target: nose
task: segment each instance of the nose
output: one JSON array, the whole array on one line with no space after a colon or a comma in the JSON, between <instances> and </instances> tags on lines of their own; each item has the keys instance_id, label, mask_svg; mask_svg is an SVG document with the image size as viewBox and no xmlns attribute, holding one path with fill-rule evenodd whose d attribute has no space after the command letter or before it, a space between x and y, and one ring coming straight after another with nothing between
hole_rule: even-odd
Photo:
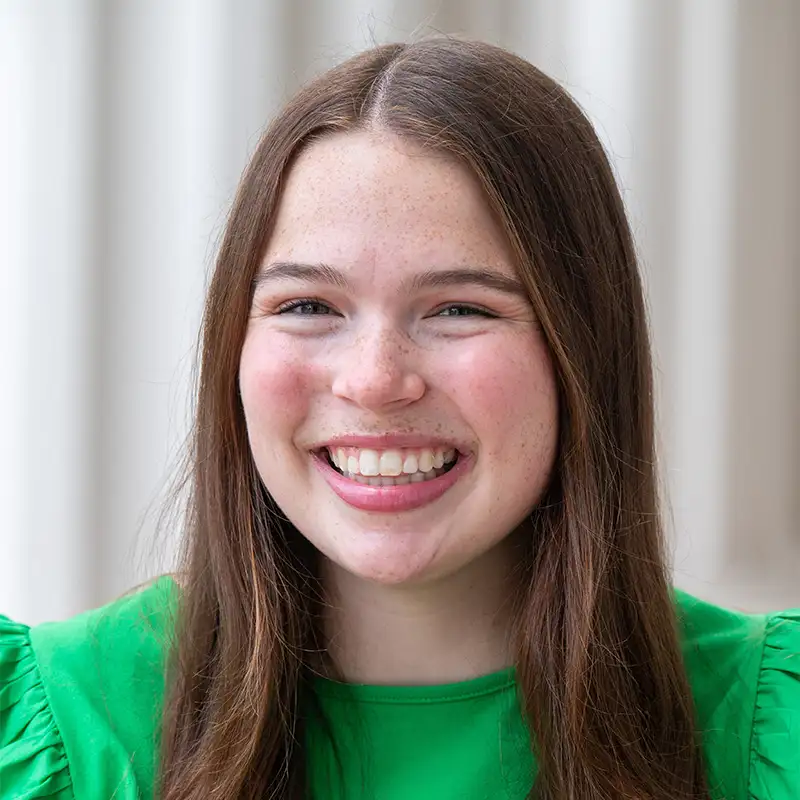
<instances>
[{"instance_id":1,"label":"nose","mask_svg":"<svg viewBox=\"0 0 800 800\"><path fill-rule=\"evenodd\" d=\"M338 364L332 382L332 390L335 396L345 399L369 411L380 412L400 409L420 399L425 391L425 383L418 370L414 368L413 344L395 331L373 325L373 329L359 333Z\"/></svg>"}]
</instances>

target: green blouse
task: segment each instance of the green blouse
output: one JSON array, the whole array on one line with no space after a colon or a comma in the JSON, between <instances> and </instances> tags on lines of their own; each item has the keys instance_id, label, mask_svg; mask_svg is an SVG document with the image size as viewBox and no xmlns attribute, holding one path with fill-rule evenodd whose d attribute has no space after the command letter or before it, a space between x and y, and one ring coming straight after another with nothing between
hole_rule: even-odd
<instances>
[{"instance_id":1,"label":"green blouse","mask_svg":"<svg viewBox=\"0 0 800 800\"><path fill-rule=\"evenodd\" d=\"M157 766L158 725L163 694L163 668L178 588L166 576L137 593L67 621L27 627L0 616L0 799L53 798L57 800L128 800L151 798ZM528 736L516 699L513 668L465 682L427 687L391 687L348 685L318 679L314 690L335 734L348 799L396 800L525 798L535 774ZM768 615L748 615L721 609L676 591L676 607L683 633L683 648L704 739L713 796L722 800L795 800L800 797L800 610ZM331 778L334 762L328 740L312 724L307 733L309 776L314 798L342 797Z\"/></svg>"}]
</instances>

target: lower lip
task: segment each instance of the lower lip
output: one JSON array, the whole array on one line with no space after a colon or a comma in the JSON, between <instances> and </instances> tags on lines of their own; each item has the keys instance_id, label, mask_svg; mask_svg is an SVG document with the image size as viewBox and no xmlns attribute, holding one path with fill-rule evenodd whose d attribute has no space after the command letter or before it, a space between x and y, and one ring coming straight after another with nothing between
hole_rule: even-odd
<instances>
[{"instance_id":1,"label":"lower lip","mask_svg":"<svg viewBox=\"0 0 800 800\"><path fill-rule=\"evenodd\" d=\"M329 465L324 455L314 452L313 462L337 496L350 506L364 511L397 513L420 508L437 500L455 484L472 467L472 457L461 454L452 469L436 478L417 483L380 487L366 485L346 478Z\"/></svg>"}]
</instances>

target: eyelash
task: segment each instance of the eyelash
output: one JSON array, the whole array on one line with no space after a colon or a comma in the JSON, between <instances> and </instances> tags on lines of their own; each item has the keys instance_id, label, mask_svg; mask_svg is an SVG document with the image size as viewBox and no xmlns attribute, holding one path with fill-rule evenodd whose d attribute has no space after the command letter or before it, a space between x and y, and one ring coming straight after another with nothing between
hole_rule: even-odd
<instances>
[{"instance_id":1,"label":"eyelash","mask_svg":"<svg viewBox=\"0 0 800 800\"><path fill-rule=\"evenodd\" d=\"M329 308L325 303L309 298L301 298L283 304L276 309L276 314L284 314L306 305L322 306L328 308Z\"/></svg>"},{"instance_id":2,"label":"eyelash","mask_svg":"<svg viewBox=\"0 0 800 800\"><path fill-rule=\"evenodd\" d=\"M299 308L310 305L323 307L331 310L327 304L318 300L311 298L300 298L283 304L276 309L276 314L286 314ZM458 314L445 316L453 316L457 317L468 316L480 316L488 318L495 318L496 316L488 311L479 307L461 303L453 303L444 307L436 316L440 315L442 311L453 309L465 310L473 313L466 315ZM297 314L297 316L319 316L319 314Z\"/></svg>"}]
</instances>

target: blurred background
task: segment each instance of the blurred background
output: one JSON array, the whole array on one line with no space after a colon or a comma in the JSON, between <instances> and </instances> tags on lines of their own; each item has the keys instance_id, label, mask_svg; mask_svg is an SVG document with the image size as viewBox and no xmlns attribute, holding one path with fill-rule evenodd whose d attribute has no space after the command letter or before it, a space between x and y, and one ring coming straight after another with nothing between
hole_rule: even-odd
<instances>
[{"instance_id":1,"label":"blurred background","mask_svg":"<svg viewBox=\"0 0 800 800\"><path fill-rule=\"evenodd\" d=\"M592 116L613 161L634 226L649 294L657 362L663 469L676 584L710 600L756 611L800 604L800 7L798 0L283 0L0 0L0 611L32 624L96 606L172 565L177 529L154 535L164 487L189 424L191 376L204 289L238 178L267 120L304 80L375 42L412 39L436 32L465 34L505 45L560 80Z\"/></svg>"}]
</instances>

